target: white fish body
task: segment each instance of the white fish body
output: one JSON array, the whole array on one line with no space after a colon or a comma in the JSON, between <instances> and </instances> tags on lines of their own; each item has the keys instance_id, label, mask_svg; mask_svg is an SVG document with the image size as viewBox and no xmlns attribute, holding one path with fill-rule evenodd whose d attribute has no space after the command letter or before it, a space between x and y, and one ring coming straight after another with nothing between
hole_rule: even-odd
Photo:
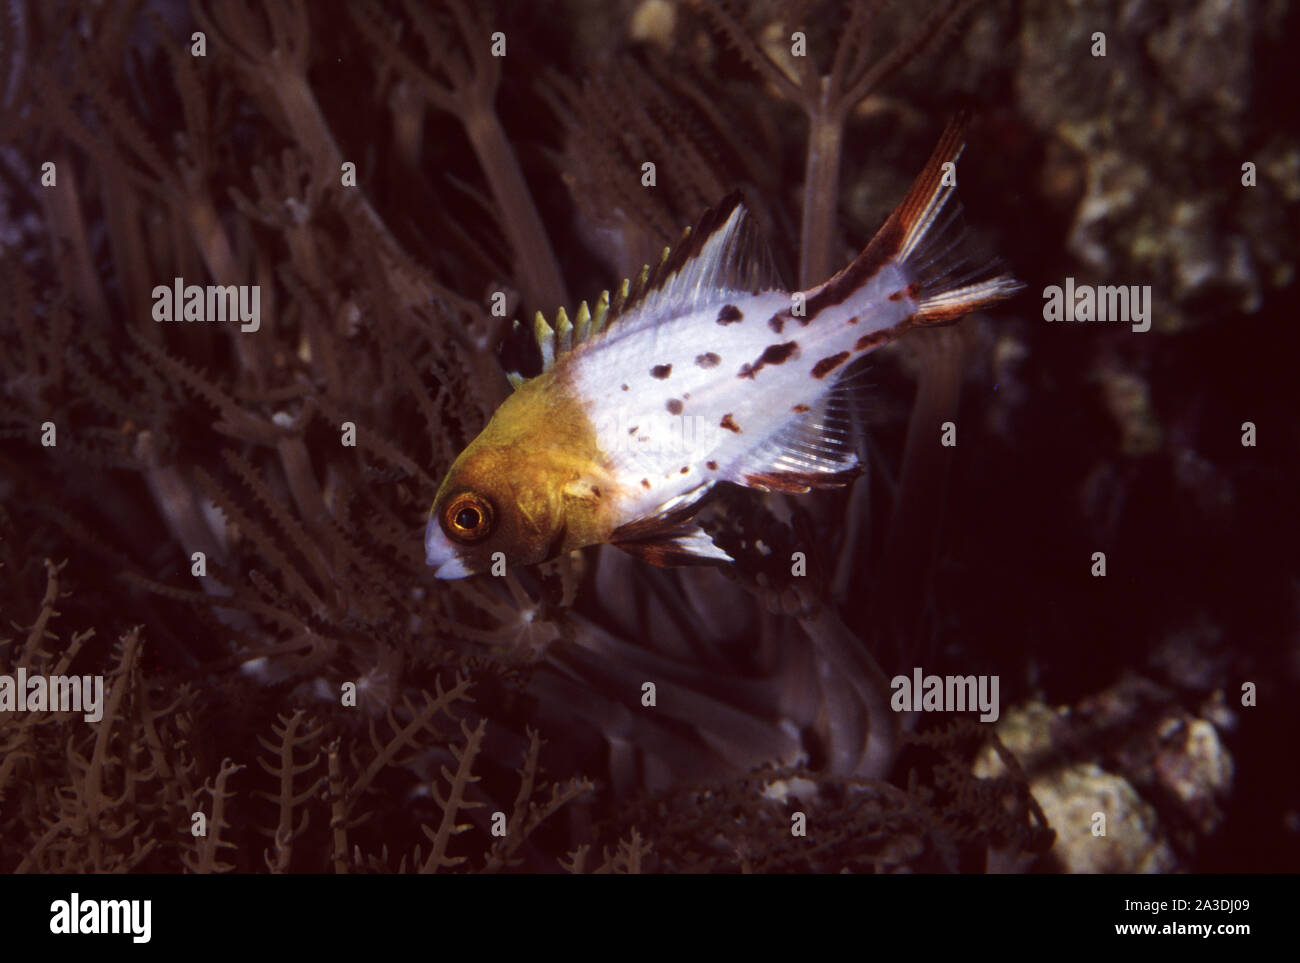
<instances>
[{"instance_id":1,"label":"white fish body","mask_svg":"<svg viewBox=\"0 0 1300 963\"><path fill-rule=\"evenodd\" d=\"M911 300L891 302L866 290L854 303L857 314L842 304L826 310L815 325L802 325L790 293L776 289L758 292L721 289L713 292L692 311L659 321L651 310L624 317L587 365L576 358L572 387L593 413L600 447L611 455L625 482L625 505L630 517L641 517L677 497L723 480L758 488L772 487L753 476L807 473L840 475L856 467L856 455L843 447L842 435L827 424L826 411L817 411L837 382L834 376L850 360L853 344L865 335L893 327L916 309ZM898 290L899 272L890 264L870 286ZM743 207L732 211L733 222L745 216ZM810 485L792 481L790 486L806 490ZM847 352L838 365L827 364Z\"/></svg>"}]
</instances>

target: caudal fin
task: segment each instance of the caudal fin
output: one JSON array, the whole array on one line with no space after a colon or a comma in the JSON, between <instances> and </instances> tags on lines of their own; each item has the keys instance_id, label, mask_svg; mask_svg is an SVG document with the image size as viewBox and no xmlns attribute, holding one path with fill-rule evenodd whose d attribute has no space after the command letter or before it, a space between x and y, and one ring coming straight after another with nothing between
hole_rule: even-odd
<instances>
[{"instance_id":1,"label":"caudal fin","mask_svg":"<svg viewBox=\"0 0 1300 963\"><path fill-rule=\"evenodd\" d=\"M893 259L910 282L908 292L918 306L911 322L922 324L942 324L1010 297L1025 287L1010 274L1000 271L999 261L981 254L971 242L962 224L960 203L956 200L957 162L964 148L965 118L959 117L950 122L930 158L910 190L858 259L873 264Z\"/></svg>"}]
</instances>

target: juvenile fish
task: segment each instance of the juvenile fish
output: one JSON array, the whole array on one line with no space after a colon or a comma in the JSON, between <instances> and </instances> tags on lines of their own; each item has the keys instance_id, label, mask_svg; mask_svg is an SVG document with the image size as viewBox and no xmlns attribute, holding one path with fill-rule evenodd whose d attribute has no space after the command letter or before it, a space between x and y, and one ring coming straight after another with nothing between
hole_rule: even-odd
<instances>
[{"instance_id":1,"label":"juvenile fish","mask_svg":"<svg viewBox=\"0 0 1300 963\"><path fill-rule=\"evenodd\" d=\"M425 536L427 561L439 578L457 578L487 570L499 551L510 564L532 564L593 543L609 543L657 565L731 561L693 520L706 494L721 481L765 491L801 492L844 484L858 473L858 458L835 406L841 377L855 359L917 327L947 323L1016 294L1024 286L986 261L974 262L964 253L954 189L943 165L956 162L963 148L961 125L950 125L908 194L857 258L831 279L802 293L782 291L769 257L737 194L713 209L657 267L624 284L612 302L606 291L592 313L584 302L572 323L561 308L554 328L539 314L534 329L543 357L543 372L527 381L513 377L517 388L450 468L434 499Z\"/></svg>"}]
</instances>

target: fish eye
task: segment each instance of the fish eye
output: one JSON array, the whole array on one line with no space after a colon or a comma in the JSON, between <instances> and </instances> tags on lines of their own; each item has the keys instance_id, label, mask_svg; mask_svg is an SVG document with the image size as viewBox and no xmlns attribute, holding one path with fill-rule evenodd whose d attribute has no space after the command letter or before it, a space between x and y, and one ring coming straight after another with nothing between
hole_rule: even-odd
<instances>
[{"instance_id":1,"label":"fish eye","mask_svg":"<svg viewBox=\"0 0 1300 963\"><path fill-rule=\"evenodd\" d=\"M491 502L485 498L472 492L462 492L451 499L442 513L442 526L449 537L463 544L470 544L481 540L491 533L494 523L494 512Z\"/></svg>"}]
</instances>

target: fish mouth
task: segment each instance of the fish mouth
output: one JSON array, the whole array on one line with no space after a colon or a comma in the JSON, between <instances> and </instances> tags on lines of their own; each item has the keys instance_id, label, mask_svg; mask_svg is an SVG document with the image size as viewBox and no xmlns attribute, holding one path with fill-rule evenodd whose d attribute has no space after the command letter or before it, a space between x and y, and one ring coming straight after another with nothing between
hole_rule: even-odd
<instances>
[{"instance_id":1,"label":"fish mouth","mask_svg":"<svg viewBox=\"0 0 1300 963\"><path fill-rule=\"evenodd\" d=\"M427 523L425 539L427 565L435 568L434 577L441 579L459 579L473 574L455 547L441 530L434 518Z\"/></svg>"}]
</instances>

